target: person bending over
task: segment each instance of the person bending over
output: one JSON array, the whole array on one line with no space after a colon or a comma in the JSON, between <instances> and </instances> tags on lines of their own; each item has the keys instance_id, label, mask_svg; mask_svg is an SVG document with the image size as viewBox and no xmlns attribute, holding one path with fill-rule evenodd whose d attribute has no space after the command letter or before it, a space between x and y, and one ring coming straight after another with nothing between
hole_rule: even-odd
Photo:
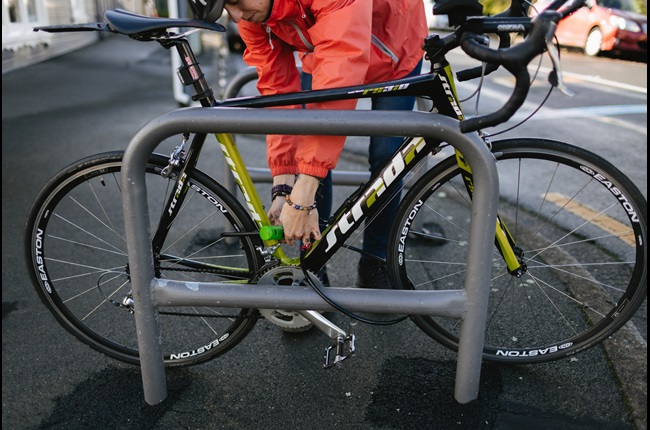
<instances>
[{"instance_id":1,"label":"person bending over","mask_svg":"<svg viewBox=\"0 0 650 430\"><path fill-rule=\"evenodd\" d=\"M423 52L421 47L428 33L423 0L226 0L225 8L233 21L237 23L241 37L246 46L243 58L248 65L256 67L258 75L257 87L260 94L267 95L299 91L303 89L324 89L387 81L421 73ZM308 247L312 239L321 240L321 232L330 216L332 201L331 170L335 168L345 142L346 136L315 136L267 135L267 159L273 178L272 203L268 213L271 224L283 226L286 243L299 240ZM364 229L363 252L359 264L357 286L387 289L388 283L381 260L385 259L388 233L385 226L390 225L399 204L399 195ZM371 137L369 147L370 174L375 174L399 147L403 137ZM415 97L371 98L373 110L413 110ZM355 109L357 100L342 100L287 107L295 109ZM296 54L301 62L302 72L297 68ZM319 276L327 284L326 273Z\"/></svg>"}]
</instances>

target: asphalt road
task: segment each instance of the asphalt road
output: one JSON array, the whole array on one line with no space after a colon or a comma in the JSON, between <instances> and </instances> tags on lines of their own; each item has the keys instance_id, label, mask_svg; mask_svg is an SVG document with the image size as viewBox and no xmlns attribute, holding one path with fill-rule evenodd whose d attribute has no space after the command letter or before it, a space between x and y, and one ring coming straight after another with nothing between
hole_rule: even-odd
<instances>
[{"instance_id":1,"label":"asphalt road","mask_svg":"<svg viewBox=\"0 0 650 430\"><path fill-rule=\"evenodd\" d=\"M321 357L330 340L314 330L301 334L288 334L261 320L247 339L223 357L193 368L167 371L168 398L156 407L145 404L139 368L114 361L88 348L63 330L40 302L26 274L22 243L24 218L34 197L46 180L69 162L99 151L125 148L132 135L151 118L178 107L173 99L169 53L153 43L140 43L124 38L112 38L73 53L3 75L2 218L3 310L2 429L306 429L606 429L646 429L647 373L645 340L639 354L630 354L627 369L639 385L621 385L620 375L600 346L568 359L548 364L513 367L483 364L478 400L461 406L454 399L455 355L425 336L409 321L390 327L367 326L336 315L334 321L357 335L357 354L338 368L323 371ZM340 169L365 171L362 157L347 151L341 160ZM259 140L249 139L242 142L242 151L264 164ZM354 260L337 267L335 278L354 277ZM342 186L336 198L340 200L349 189ZM214 65L209 51L201 60Z\"/></svg>"}]
</instances>

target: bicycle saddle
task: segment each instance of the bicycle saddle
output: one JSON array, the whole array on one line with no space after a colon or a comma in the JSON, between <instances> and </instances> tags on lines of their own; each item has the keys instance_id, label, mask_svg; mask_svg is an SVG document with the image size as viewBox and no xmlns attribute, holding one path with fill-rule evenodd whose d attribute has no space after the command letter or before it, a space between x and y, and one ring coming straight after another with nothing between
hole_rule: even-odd
<instances>
[{"instance_id":1,"label":"bicycle saddle","mask_svg":"<svg viewBox=\"0 0 650 430\"><path fill-rule=\"evenodd\" d=\"M207 22L202 20L181 18L177 19L152 17L140 15L119 9L105 11L104 17L109 26L114 30L119 33L131 36L140 34L149 36L156 35L162 35L167 29L177 27L198 28L222 32L226 31L225 27L220 24L212 22Z\"/></svg>"}]
</instances>

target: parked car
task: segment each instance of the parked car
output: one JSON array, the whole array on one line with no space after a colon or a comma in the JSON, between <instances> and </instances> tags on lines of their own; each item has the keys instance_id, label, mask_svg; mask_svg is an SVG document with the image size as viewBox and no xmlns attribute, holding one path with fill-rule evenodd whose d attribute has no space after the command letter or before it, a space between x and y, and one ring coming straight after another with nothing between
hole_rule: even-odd
<instances>
[{"instance_id":1,"label":"parked car","mask_svg":"<svg viewBox=\"0 0 650 430\"><path fill-rule=\"evenodd\" d=\"M587 0L587 5L560 22L557 29L556 34L559 44L564 46L581 48L586 55L595 56L604 51L614 51L647 55L647 15L643 14L636 0ZM538 0L531 9L531 13L535 13L533 9L542 10L550 4L550 0Z\"/></svg>"}]
</instances>

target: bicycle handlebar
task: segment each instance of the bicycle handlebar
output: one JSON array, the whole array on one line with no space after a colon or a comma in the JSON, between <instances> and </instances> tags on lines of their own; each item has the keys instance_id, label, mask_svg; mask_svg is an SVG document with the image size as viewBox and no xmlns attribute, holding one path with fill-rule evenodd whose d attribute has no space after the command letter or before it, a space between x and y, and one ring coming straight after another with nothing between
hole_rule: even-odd
<instances>
[{"instance_id":1,"label":"bicycle handlebar","mask_svg":"<svg viewBox=\"0 0 650 430\"><path fill-rule=\"evenodd\" d=\"M481 77L482 76L488 75L495 71L499 68L499 64L491 63L487 63L484 69L482 66L478 66L471 68L462 70L456 73L457 80L461 82ZM498 49L504 49L510 47L510 35L507 33L501 33L496 35L499 37L499 45Z\"/></svg>"},{"instance_id":2,"label":"bicycle handlebar","mask_svg":"<svg viewBox=\"0 0 650 430\"><path fill-rule=\"evenodd\" d=\"M491 19L497 18L499 21L504 22L504 18L527 17L530 4L529 2L521 0L513 0L508 8L501 13L494 16ZM499 68L499 64L492 63L488 63L485 67L479 66L468 69L462 70L456 73L457 80L461 82L473 79L490 74ZM496 34L499 39L498 49L505 49L510 47L510 32L497 32ZM507 29L507 26L502 27Z\"/></svg>"},{"instance_id":3,"label":"bicycle handlebar","mask_svg":"<svg viewBox=\"0 0 650 430\"><path fill-rule=\"evenodd\" d=\"M529 81L530 77L527 68L528 64L538 55L544 52L548 43L552 40L558 22L584 5L584 0L573 1L569 4L564 0L556 0L552 5L531 20L527 19L530 23L530 31L527 38L523 42L509 48L491 48L485 44L485 36L466 30L476 25L477 19L473 18L468 20L466 29L461 29L460 46L472 58L506 68L515 78L516 82L512 93L508 101L499 109L492 113L460 121L460 128L462 132L469 132L503 123L513 116L523 104L527 96L530 85ZM561 11L557 9L566 5ZM522 21L519 25L525 25ZM501 19L501 24L496 25L504 25Z\"/></svg>"}]
</instances>

